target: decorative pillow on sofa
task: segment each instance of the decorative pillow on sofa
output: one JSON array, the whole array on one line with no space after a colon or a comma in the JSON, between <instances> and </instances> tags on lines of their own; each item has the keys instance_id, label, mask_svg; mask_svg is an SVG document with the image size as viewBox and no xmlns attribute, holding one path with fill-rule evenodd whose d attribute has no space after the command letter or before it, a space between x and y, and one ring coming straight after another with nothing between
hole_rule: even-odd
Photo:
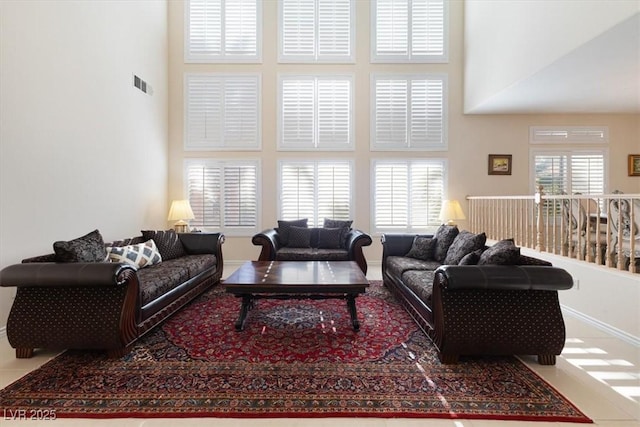
<instances>
[{"instance_id":1,"label":"decorative pillow on sofa","mask_svg":"<svg viewBox=\"0 0 640 427\"><path fill-rule=\"evenodd\" d=\"M163 260L168 260L181 257L187 255L177 233L172 229L164 231L144 230L141 231L142 235L145 240L153 239Z\"/></svg>"},{"instance_id":2,"label":"decorative pillow on sofa","mask_svg":"<svg viewBox=\"0 0 640 427\"><path fill-rule=\"evenodd\" d=\"M153 239L151 239L143 243L119 247L106 247L110 262L119 262L128 264L138 269L162 262L162 258Z\"/></svg>"},{"instance_id":3,"label":"decorative pillow on sofa","mask_svg":"<svg viewBox=\"0 0 640 427\"><path fill-rule=\"evenodd\" d=\"M107 258L107 254L102 236L97 229L81 237L68 241L58 241L53 244L53 248L55 253L55 262L104 262Z\"/></svg>"},{"instance_id":4,"label":"decorative pillow on sofa","mask_svg":"<svg viewBox=\"0 0 640 427\"><path fill-rule=\"evenodd\" d=\"M516 246L512 240L502 240L487 249L482 253L478 262L478 265L494 264L497 265L517 265L520 258L520 248Z\"/></svg>"},{"instance_id":5,"label":"decorative pillow on sofa","mask_svg":"<svg viewBox=\"0 0 640 427\"><path fill-rule=\"evenodd\" d=\"M483 251L483 249L478 249L465 255L459 262L458 265L476 265L478 262Z\"/></svg>"},{"instance_id":6,"label":"decorative pillow on sofa","mask_svg":"<svg viewBox=\"0 0 640 427\"><path fill-rule=\"evenodd\" d=\"M447 254L449 248L458 234L459 232L457 226L450 226L442 224L435 233L434 238L436 242L434 249L433 259L441 263L442 265Z\"/></svg>"},{"instance_id":7,"label":"decorative pillow on sofa","mask_svg":"<svg viewBox=\"0 0 640 427\"><path fill-rule=\"evenodd\" d=\"M455 238L448 250L445 258L443 264L448 265L457 265L465 255L484 247L486 240L486 234L484 233L476 234L462 230Z\"/></svg>"},{"instance_id":8,"label":"decorative pillow on sofa","mask_svg":"<svg viewBox=\"0 0 640 427\"><path fill-rule=\"evenodd\" d=\"M294 226L306 228L307 226L308 218L296 220L290 221L278 220L278 226L276 229L277 233L277 237L279 241L282 246L288 246L289 242L289 229Z\"/></svg>"},{"instance_id":9,"label":"decorative pillow on sofa","mask_svg":"<svg viewBox=\"0 0 640 427\"><path fill-rule=\"evenodd\" d=\"M298 248L309 248L311 245L311 229L306 227L292 226L288 228L288 242L287 247Z\"/></svg>"},{"instance_id":10,"label":"decorative pillow on sofa","mask_svg":"<svg viewBox=\"0 0 640 427\"><path fill-rule=\"evenodd\" d=\"M436 243L434 239L430 237L420 236L416 236L413 241L412 246L408 253L404 256L416 259L425 260L425 261L433 259L433 254Z\"/></svg>"},{"instance_id":11,"label":"decorative pillow on sofa","mask_svg":"<svg viewBox=\"0 0 640 427\"><path fill-rule=\"evenodd\" d=\"M347 243L348 233L352 227L353 220L336 220L332 219L324 218L323 228L339 228L343 229L341 245L342 248L347 248Z\"/></svg>"},{"instance_id":12,"label":"decorative pillow on sofa","mask_svg":"<svg viewBox=\"0 0 640 427\"><path fill-rule=\"evenodd\" d=\"M342 237L344 232L344 228L318 228L318 248L325 249L338 249L342 247Z\"/></svg>"}]
</instances>

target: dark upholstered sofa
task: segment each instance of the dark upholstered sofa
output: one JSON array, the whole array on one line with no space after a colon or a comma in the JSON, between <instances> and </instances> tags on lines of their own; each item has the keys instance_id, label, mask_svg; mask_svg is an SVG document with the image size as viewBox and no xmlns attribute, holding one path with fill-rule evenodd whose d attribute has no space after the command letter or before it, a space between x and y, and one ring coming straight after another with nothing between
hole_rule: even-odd
<instances>
[{"instance_id":1,"label":"dark upholstered sofa","mask_svg":"<svg viewBox=\"0 0 640 427\"><path fill-rule=\"evenodd\" d=\"M176 234L173 230L163 231L145 231L142 236L105 244L97 231L69 242L56 242L54 254L25 259L22 263L6 267L0 273L0 284L5 287L18 287L7 323L7 336L19 359L31 357L35 348L64 349L105 349L111 357L123 356L134 341L207 289L220 282L223 269L222 247L224 235L217 233Z\"/></svg>"},{"instance_id":2,"label":"dark upholstered sofa","mask_svg":"<svg viewBox=\"0 0 640 427\"><path fill-rule=\"evenodd\" d=\"M362 248L371 245L372 241L369 235L359 230L351 228L351 221L343 221L325 220L323 228L308 228L306 219L293 221L278 221L279 225L277 228L267 229L253 236L252 241L255 246L262 246L258 261L355 261L366 275L367 269L367 263Z\"/></svg>"},{"instance_id":3,"label":"dark upholstered sofa","mask_svg":"<svg viewBox=\"0 0 640 427\"><path fill-rule=\"evenodd\" d=\"M539 364L553 365L564 347L565 327L558 299L558 290L571 289L573 282L572 278L565 270L551 266L548 262L520 254L520 249L510 241L502 241L486 248L484 234L459 233L456 227L441 226L435 235L387 234L382 236L383 251L382 270L384 283L400 301L437 347L440 360L444 363L456 363L461 355L537 355Z\"/></svg>"}]
</instances>

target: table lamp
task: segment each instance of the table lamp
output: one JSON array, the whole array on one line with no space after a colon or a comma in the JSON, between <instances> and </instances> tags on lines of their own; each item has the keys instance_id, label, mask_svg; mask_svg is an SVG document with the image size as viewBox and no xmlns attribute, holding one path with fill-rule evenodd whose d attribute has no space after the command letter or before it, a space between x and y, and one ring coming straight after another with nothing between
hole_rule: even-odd
<instances>
[{"instance_id":1,"label":"table lamp","mask_svg":"<svg viewBox=\"0 0 640 427\"><path fill-rule=\"evenodd\" d=\"M177 221L174 226L175 231L183 233L189 232L189 225L187 221L195 218L195 217L188 200L174 200L172 202L168 216L168 221Z\"/></svg>"},{"instance_id":2,"label":"table lamp","mask_svg":"<svg viewBox=\"0 0 640 427\"><path fill-rule=\"evenodd\" d=\"M443 200L443 201L439 217L440 220L451 226L456 225L455 220L465 220L466 218L463 212L459 202L456 200Z\"/></svg>"}]
</instances>

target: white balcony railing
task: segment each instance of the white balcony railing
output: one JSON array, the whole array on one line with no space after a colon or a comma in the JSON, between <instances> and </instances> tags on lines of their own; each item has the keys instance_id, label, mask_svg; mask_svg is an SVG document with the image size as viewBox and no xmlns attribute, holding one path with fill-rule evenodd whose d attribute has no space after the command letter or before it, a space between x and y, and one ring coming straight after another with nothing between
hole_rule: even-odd
<instances>
[{"instance_id":1,"label":"white balcony railing","mask_svg":"<svg viewBox=\"0 0 640 427\"><path fill-rule=\"evenodd\" d=\"M540 187L538 194L527 196L467 196L469 211L469 231L486 233L488 239L498 240L513 238L517 245L632 272L640 272L640 194L560 195L545 195Z\"/></svg>"}]
</instances>

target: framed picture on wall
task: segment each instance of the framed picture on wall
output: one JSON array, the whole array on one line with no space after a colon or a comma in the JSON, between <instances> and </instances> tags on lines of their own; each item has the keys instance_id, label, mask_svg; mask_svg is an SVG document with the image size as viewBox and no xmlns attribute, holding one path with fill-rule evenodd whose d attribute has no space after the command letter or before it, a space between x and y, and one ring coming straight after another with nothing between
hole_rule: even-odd
<instances>
[{"instance_id":1,"label":"framed picture on wall","mask_svg":"<svg viewBox=\"0 0 640 427\"><path fill-rule=\"evenodd\" d=\"M630 154L628 157L628 175L631 176L640 176L640 154Z\"/></svg>"},{"instance_id":2,"label":"framed picture on wall","mask_svg":"<svg viewBox=\"0 0 640 427\"><path fill-rule=\"evenodd\" d=\"M512 155L508 154L489 154L488 161L488 175L511 175L512 171Z\"/></svg>"}]
</instances>

